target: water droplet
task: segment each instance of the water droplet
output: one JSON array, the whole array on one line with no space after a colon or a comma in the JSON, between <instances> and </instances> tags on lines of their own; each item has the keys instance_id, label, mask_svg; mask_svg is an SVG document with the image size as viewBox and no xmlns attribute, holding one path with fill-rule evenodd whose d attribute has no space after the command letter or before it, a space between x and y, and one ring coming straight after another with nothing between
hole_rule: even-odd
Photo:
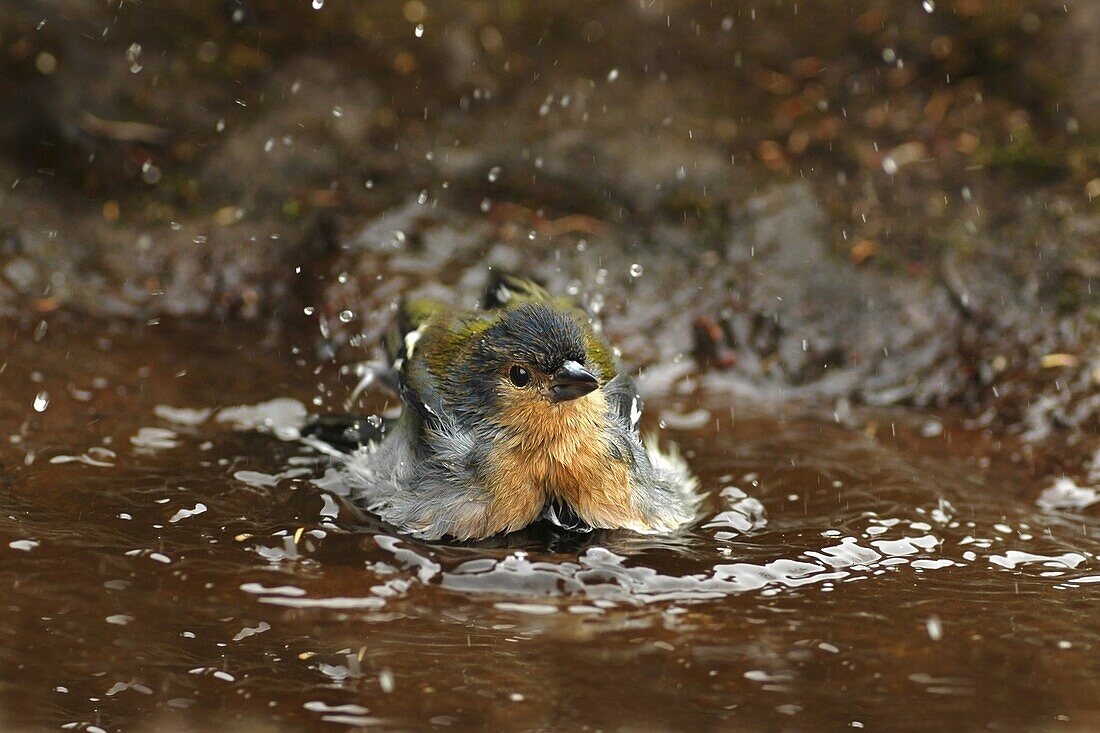
<instances>
[{"instance_id":1,"label":"water droplet","mask_svg":"<svg viewBox=\"0 0 1100 733\"><path fill-rule=\"evenodd\" d=\"M488 181L492 183L497 181L499 179L501 172L501 168L498 166L494 166L489 170L488 175Z\"/></svg>"},{"instance_id":2,"label":"water droplet","mask_svg":"<svg viewBox=\"0 0 1100 733\"><path fill-rule=\"evenodd\" d=\"M943 633L943 628L941 620L935 615L931 615L926 622L926 627L929 638L933 641L938 641L942 639Z\"/></svg>"},{"instance_id":3,"label":"water droplet","mask_svg":"<svg viewBox=\"0 0 1100 733\"><path fill-rule=\"evenodd\" d=\"M161 172L159 168L150 161L146 159L141 168L143 181L149 184L155 184L161 180Z\"/></svg>"},{"instance_id":4,"label":"water droplet","mask_svg":"<svg viewBox=\"0 0 1100 733\"><path fill-rule=\"evenodd\" d=\"M312 0L312 8L315 10L321 10L324 5L324 0Z\"/></svg>"},{"instance_id":5,"label":"water droplet","mask_svg":"<svg viewBox=\"0 0 1100 733\"><path fill-rule=\"evenodd\" d=\"M889 175L895 175L899 169L897 162L891 156L886 156L882 162L882 169Z\"/></svg>"},{"instance_id":6,"label":"water droplet","mask_svg":"<svg viewBox=\"0 0 1100 733\"><path fill-rule=\"evenodd\" d=\"M487 198L481 201L479 208L484 213L488 213L491 208L491 201Z\"/></svg>"},{"instance_id":7,"label":"water droplet","mask_svg":"<svg viewBox=\"0 0 1100 733\"><path fill-rule=\"evenodd\" d=\"M216 131L220 133L224 131L225 127L225 122L224 118L218 120L215 127Z\"/></svg>"},{"instance_id":8,"label":"water droplet","mask_svg":"<svg viewBox=\"0 0 1100 733\"><path fill-rule=\"evenodd\" d=\"M42 340L47 332L48 324L45 320L41 320L37 326L33 334L33 341L38 342Z\"/></svg>"},{"instance_id":9,"label":"water droplet","mask_svg":"<svg viewBox=\"0 0 1100 733\"><path fill-rule=\"evenodd\" d=\"M311 306L307 306L303 308L303 313L309 317L315 313L315 308Z\"/></svg>"},{"instance_id":10,"label":"water droplet","mask_svg":"<svg viewBox=\"0 0 1100 733\"><path fill-rule=\"evenodd\" d=\"M619 72L617 68L611 70L608 74L607 79L610 83L616 81L619 76Z\"/></svg>"},{"instance_id":11,"label":"water droplet","mask_svg":"<svg viewBox=\"0 0 1100 733\"><path fill-rule=\"evenodd\" d=\"M38 393L35 398L33 404L33 409L37 412L41 413L46 410L50 402L50 396L48 391L43 390Z\"/></svg>"},{"instance_id":12,"label":"water droplet","mask_svg":"<svg viewBox=\"0 0 1100 733\"><path fill-rule=\"evenodd\" d=\"M928 13L932 13L935 9L935 5L934 0L923 0L922 4L922 8Z\"/></svg>"},{"instance_id":13,"label":"water droplet","mask_svg":"<svg viewBox=\"0 0 1100 733\"><path fill-rule=\"evenodd\" d=\"M333 107L332 111L332 115L337 118L342 118L344 111L342 107L337 105Z\"/></svg>"},{"instance_id":14,"label":"water droplet","mask_svg":"<svg viewBox=\"0 0 1100 733\"><path fill-rule=\"evenodd\" d=\"M138 74L144 67L138 62L142 53L142 48L140 44L135 42L129 46L126 52L126 57L131 73Z\"/></svg>"},{"instance_id":15,"label":"water droplet","mask_svg":"<svg viewBox=\"0 0 1100 733\"><path fill-rule=\"evenodd\" d=\"M630 276L634 278L640 277L644 271L644 267L637 263L635 263L630 266L629 271Z\"/></svg>"},{"instance_id":16,"label":"water droplet","mask_svg":"<svg viewBox=\"0 0 1100 733\"><path fill-rule=\"evenodd\" d=\"M428 194L426 190L422 190L419 194L417 198L417 203L421 205L425 204L428 200Z\"/></svg>"},{"instance_id":17,"label":"water droplet","mask_svg":"<svg viewBox=\"0 0 1100 733\"><path fill-rule=\"evenodd\" d=\"M343 323L349 323L354 317L354 313L350 310L344 310L339 313L339 320Z\"/></svg>"},{"instance_id":18,"label":"water droplet","mask_svg":"<svg viewBox=\"0 0 1100 733\"><path fill-rule=\"evenodd\" d=\"M265 152L269 152L274 149L275 143L274 138L270 138L265 142L264 149Z\"/></svg>"},{"instance_id":19,"label":"water droplet","mask_svg":"<svg viewBox=\"0 0 1100 733\"><path fill-rule=\"evenodd\" d=\"M414 30L414 35L418 38L423 37L425 29L423 23L418 23Z\"/></svg>"},{"instance_id":20,"label":"water droplet","mask_svg":"<svg viewBox=\"0 0 1100 733\"><path fill-rule=\"evenodd\" d=\"M372 414L367 417L367 421L370 426L376 429L381 427L383 423L382 418L378 415Z\"/></svg>"}]
</instances>

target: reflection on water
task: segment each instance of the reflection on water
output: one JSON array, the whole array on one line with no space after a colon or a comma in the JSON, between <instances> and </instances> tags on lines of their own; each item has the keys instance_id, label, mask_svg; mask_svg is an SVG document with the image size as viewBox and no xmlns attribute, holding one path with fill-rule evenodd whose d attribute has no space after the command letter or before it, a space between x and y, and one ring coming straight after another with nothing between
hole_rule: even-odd
<instances>
[{"instance_id":1,"label":"reflection on water","mask_svg":"<svg viewBox=\"0 0 1100 733\"><path fill-rule=\"evenodd\" d=\"M1085 503L1069 504L1018 477L985 471L931 449L944 435L929 433L927 453L830 424L757 412L731 421L723 396L676 406L650 396L651 415L667 416L665 434L680 443L710 493L705 518L679 536L651 539L611 531L583 537L557 535L545 526L487 542L432 545L398 535L347 503L340 472L330 457L295 439L308 402L336 377L273 355L246 352L228 335L194 352L189 334L115 334L105 351L56 327L48 344L7 343L0 455L0 566L7 610L0 618L0 698L9 724L99 730L243 726L570 730L579 728L801 730L1095 729L1100 692L1098 520ZM41 391L54 395L42 412L31 409Z\"/></svg>"}]
</instances>

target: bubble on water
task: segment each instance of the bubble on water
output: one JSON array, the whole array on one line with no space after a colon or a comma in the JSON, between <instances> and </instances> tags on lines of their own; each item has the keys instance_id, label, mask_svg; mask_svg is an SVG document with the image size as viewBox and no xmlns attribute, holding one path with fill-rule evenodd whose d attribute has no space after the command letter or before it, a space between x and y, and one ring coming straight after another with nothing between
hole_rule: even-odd
<instances>
[{"instance_id":1,"label":"bubble on water","mask_svg":"<svg viewBox=\"0 0 1100 733\"><path fill-rule=\"evenodd\" d=\"M491 208L491 203L490 199L486 198L481 201L479 208L484 213L488 213Z\"/></svg>"},{"instance_id":2,"label":"bubble on water","mask_svg":"<svg viewBox=\"0 0 1100 733\"><path fill-rule=\"evenodd\" d=\"M632 263L629 269L629 273L632 278L637 278L641 276L644 272L643 266L638 263Z\"/></svg>"},{"instance_id":3,"label":"bubble on water","mask_svg":"<svg viewBox=\"0 0 1100 733\"><path fill-rule=\"evenodd\" d=\"M493 166L489 171L487 177L489 182L494 183L499 179L501 172L500 166Z\"/></svg>"},{"instance_id":4,"label":"bubble on water","mask_svg":"<svg viewBox=\"0 0 1100 733\"><path fill-rule=\"evenodd\" d=\"M882 168L887 174L893 176L899 171L899 167L896 161L890 156L886 156L882 162Z\"/></svg>"},{"instance_id":5,"label":"bubble on water","mask_svg":"<svg viewBox=\"0 0 1100 733\"><path fill-rule=\"evenodd\" d=\"M928 13L932 13L935 9L935 5L934 0L923 0L922 4L922 8Z\"/></svg>"},{"instance_id":6,"label":"bubble on water","mask_svg":"<svg viewBox=\"0 0 1100 733\"><path fill-rule=\"evenodd\" d=\"M50 403L50 396L48 391L43 390L37 394L33 402L33 409L37 412L41 413L45 411Z\"/></svg>"},{"instance_id":7,"label":"bubble on water","mask_svg":"<svg viewBox=\"0 0 1100 733\"><path fill-rule=\"evenodd\" d=\"M321 10L324 5L324 0L312 0L312 8L315 10Z\"/></svg>"},{"instance_id":8,"label":"bubble on water","mask_svg":"<svg viewBox=\"0 0 1100 733\"><path fill-rule=\"evenodd\" d=\"M607 78L608 82L612 82L616 81L619 76L619 70L616 68L609 71Z\"/></svg>"},{"instance_id":9,"label":"bubble on water","mask_svg":"<svg viewBox=\"0 0 1100 733\"><path fill-rule=\"evenodd\" d=\"M423 37L425 30L423 23L418 23L414 30L414 35L418 38Z\"/></svg>"},{"instance_id":10,"label":"bubble on water","mask_svg":"<svg viewBox=\"0 0 1100 733\"><path fill-rule=\"evenodd\" d=\"M315 312L315 308L312 306L307 306L303 308L303 313L308 316L312 316Z\"/></svg>"},{"instance_id":11,"label":"bubble on water","mask_svg":"<svg viewBox=\"0 0 1100 733\"><path fill-rule=\"evenodd\" d=\"M350 310L344 310L339 313L338 319L343 323L349 323L354 317L354 313Z\"/></svg>"}]
</instances>

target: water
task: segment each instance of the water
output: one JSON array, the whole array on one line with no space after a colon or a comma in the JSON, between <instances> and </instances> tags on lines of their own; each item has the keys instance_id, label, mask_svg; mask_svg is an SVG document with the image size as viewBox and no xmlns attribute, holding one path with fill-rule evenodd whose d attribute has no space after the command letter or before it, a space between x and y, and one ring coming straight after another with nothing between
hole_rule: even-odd
<instances>
[{"instance_id":1,"label":"water","mask_svg":"<svg viewBox=\"0 0 1100 733\"><path fill-rule=\"evenodd\" d=\"M314 396L338 407L358 377L291 353L285 337L215 328L123 327L56 320L39 344L28 329L4 334L0 411L0 585L8 590L0 623L0 720L17 729L158 730L168 729L331 730L368 726L383 730L1092 730L1100 726L1099 520L1092 514L1042 510L1035 502L1049 482L1012 462L1014 450L951 424L936 432L879 414L852 428L814 419L787 405L736 402L717 394L682 400L650 394L646 421L680 444L711 494L705 520L678 537L644 539L614 532L574 541L538 530L471 545L430 545L396 535L350 507L328 459L292 438ZM28 409L42 390L53 396L45 413Z\"/></svg>"}]
</instances>

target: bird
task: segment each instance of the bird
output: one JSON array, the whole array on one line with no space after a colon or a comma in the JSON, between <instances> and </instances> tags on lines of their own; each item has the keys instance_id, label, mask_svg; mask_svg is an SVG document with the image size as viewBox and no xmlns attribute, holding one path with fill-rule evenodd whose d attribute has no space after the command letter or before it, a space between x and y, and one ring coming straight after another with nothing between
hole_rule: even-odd
<instances>
[{"instance_id":1,"label":"bird","mask_svg":"<svg viewBox=\"0 0 1100 733\"><path fill-rule=\"evenodd\" d=\"M621 529L649 535L675 532L692 522L700 504L699 484L675 446L663 451L654 436L642 437L639 428L643 405L635 384L589 314L568 298L556 297L537 281L507 272L493 271L479 308L464 310L426 299L404 301L399 306L396 327L383 339L388 375L403 403L400 417L344 456L343 468L354 502L404 533L425 540L479 540L520 530L540 520L571 533Z\"/></svg>"}]
</instances>

